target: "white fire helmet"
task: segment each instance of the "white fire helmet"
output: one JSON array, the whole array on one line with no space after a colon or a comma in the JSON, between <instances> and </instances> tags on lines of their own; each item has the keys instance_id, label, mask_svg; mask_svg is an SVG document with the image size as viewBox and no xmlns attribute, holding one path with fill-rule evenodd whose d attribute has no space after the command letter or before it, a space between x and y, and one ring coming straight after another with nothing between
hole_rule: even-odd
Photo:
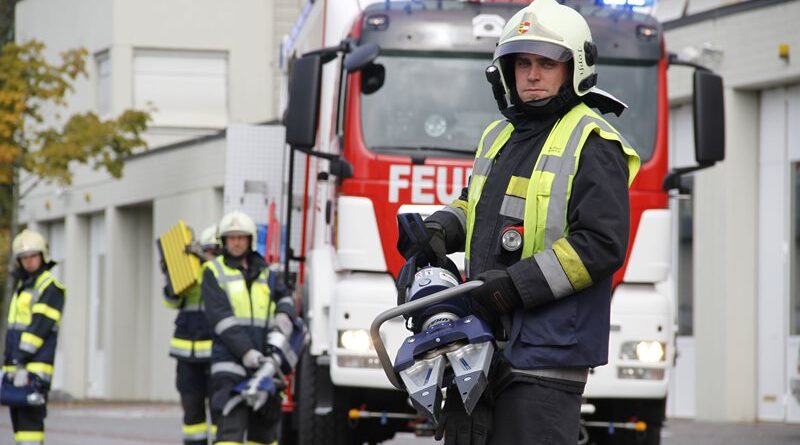
<instances>
[{"instance_id":1,"label":"white fire helmet","mask_svg":"<svg viewBox=\"0 0 800 445\"><path fill-rule=\"evenodd\" d=\"M561 62L573 61L572 85L576 96L584 96L595 86L597 79L595 67L597 62L597 51L587 22L579 12L554 0L534 0L530 5L517 12L506 24L494 53L494 63L500 71L506 94L509 94L509 79L513 79L514 72L503 72L504 68L508 70L513 68L513 63L502 63L505 56L509 56L518 53L526 53L539 55Z\"/></svg>"},{"instance_id":2,"label":"white fire helmet","mask_svg":"<svg viewBox=\"0 0 800 445\"><path fill-rule=\"evenodd\" d=\"M246 235L251 237L251 249L255 251L257 236L257 231L256 226L252 218L240 211L234 211L225 215L219 223L219 237L223 245L225 237L231 235Z\"/></svg>"},{"instance_id":3,"label":"white fire helmet","mask_svg":"<svg viewBox=\"0 0 800 445\"><path fill-rule=\"evenodd\" d=\"M12 243L12 251L14 256L18 259L22 256L37 252L41 253L44 263L48 263L50 261L47 243L42 235L35 231L27 229L25 229L15 237Z\"/></svg>"},{"instance_id":4,"label":"white fire helmet","mask_svg":"<svg viewBox=\"0 0 800 445\"><path fill-rule=\"evenodd\" d=\"M218 249L220 246L220 242L218 236L218 230L217 225L211 225L203 230L199 241L202 249Z\"/></svg>"}]
</instances>

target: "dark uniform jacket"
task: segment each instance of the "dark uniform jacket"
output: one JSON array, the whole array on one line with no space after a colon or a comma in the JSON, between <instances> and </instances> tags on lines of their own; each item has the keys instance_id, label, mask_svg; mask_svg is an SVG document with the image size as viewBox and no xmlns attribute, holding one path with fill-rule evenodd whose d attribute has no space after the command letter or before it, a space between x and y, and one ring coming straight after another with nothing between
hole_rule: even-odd
<instances>
[{"instance_id":1,"label":"dark uniform jacket","mask_svg":"<svg viewBox=\"0 0 800 445\"><path fill-rule=\"evenodd\" d=\"M629 224L628 167L620 146L593 134L586 140L574 182L567 212L569 233L566 238L582 260L594 284L587 288L556 301L541 271L533 257L520 261L521 250L514 253L503 252L500 244L502 228L522 223L498 214L511 176L530 177L544 142L557 120L567 112L566 108L557 113L533 119L522 114L506 113L506 117L515 125L515 130L496 158L476 208L468 276L474 277L484 271L495 269L507 270L522 298L524 307L512 313L512 325L504 355L513 368L525 369L599 366L607 362L612 275L624 262L628 242ZM445 229L448 252L463 251L466 235L464 229L452 212L439 211L427 219L439 223ZM466 201L468 189L464 187L460 199Z\"/></svg>"},{"instance_id":2,"label":"dark uniform jacket","mask_svg":"<svg viewBox=\"0 0 800 445\"><path fill-rule=\"evenodd\" d=\"M51 261L34 273L29 273L20 267L14 271L12 279L18 280L12 304L16 309L12 307L9 314L9 323L5 343L4 371L12 371L22 366L39 376L45 382L51 382L57 342L57 332L65 301L65 290L53 277L39 283L41 289L36 289L37 280L44 274L50 274L49 270L56 265ZM22 293L33 294L34 300L20 306L19 299ZM28 317L20 312L30 313ZM41 286L49 281L45 288Z\"/></svg>"}]
</instances>

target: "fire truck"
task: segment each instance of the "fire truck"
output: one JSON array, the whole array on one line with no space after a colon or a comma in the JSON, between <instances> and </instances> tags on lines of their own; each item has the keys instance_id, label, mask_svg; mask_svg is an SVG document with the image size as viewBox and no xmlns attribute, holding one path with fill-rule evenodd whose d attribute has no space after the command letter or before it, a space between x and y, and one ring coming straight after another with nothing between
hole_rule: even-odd
<instances>
[{"instance_id":1,"label":"fire truck","mask_svg":"<svg viewBox=\"0 0 800 445\"><path fill-rule=\"evenodd\" d=\"M297 53L288 64L288 107L284 116L289 153L286 267L298 270L297 293L312 339L295 376L292 412L284 426L284 441L311 444L380 443L402 430L429 434L431 427L416 416L405 395L388 384L369 339L368 328L377 314L397 304L395 277L404 261L396 250L398 213L415 212L427 216L458 196L469 179L474 152L485 125L501 117L484 74L505 21L528 2L317 0L308 4L292 36ZM595 442L659 444L671 367L675 356L675 303L662 285L670 273L671 230L668 190L679 187L681 175L710 166L724 157L722 79L700 66L694 66L694 120L697 166L668 172L668 132L667 69L674 64L693 65L666 54L661 24L640 9L653 0L613 0L614 6L580 0L567 2L586 17L599 51L599 87L626 102L629 109L620 116L605 116L638 151L643 165L630 190L631 228L628 255L624 267L615 274L608 365L593 369L584 395L583 431ZM407 333L402 318L386 324L381 335L392 356Z\"/></svg>"}]
</instances>

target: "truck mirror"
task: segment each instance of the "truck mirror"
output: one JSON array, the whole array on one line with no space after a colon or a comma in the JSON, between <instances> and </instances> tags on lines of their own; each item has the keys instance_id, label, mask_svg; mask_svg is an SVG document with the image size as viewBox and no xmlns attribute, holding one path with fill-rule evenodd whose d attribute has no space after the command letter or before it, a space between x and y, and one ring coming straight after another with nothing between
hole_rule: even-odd
<instances>
[{"instance_id":1,"label":"truck mirror","mask_svg":"<svg viewBox=\"0 0 800 445\"><path fill-rule=\"evenodd\" d=\"M720 76L708 71L696 70L694 74L694 90L693 94L695 154L697 163L701 165L711 165L724 159L725 141L723 82Z\"/></svg>"},{"instance_id":2,"label":"truck mirror","mask_svg":"<svg viewBox=\"0 0 800 445\"><path fill-rule=\"evenodd\" d=\"M374 41L357 47L345 56L344 61L344 67L349 72L359 71L371 63L379 54L379 47Z\"/></svg>"},{"instance_id":3,"label":"truck mirror","mask_svg":"<svg viewBox=\"0 0 800 445\"><path fill-rule=\"evenodd\" d=\"M351 163L344 159L340 158L331 159L329 165L329 170L330 174L342 180L349 178L353 176L353 167Z\"/></svg>"},{"instance_id":4,"label":"truck mirror","mask_svg":"<svg viewBox=\"0 0 800 445\"><path fill-rule=\"evenodd\" d=\"M286 128L286 142L293 147L309 149L315 145L319 111L319 96L321 84L321 77L322 57L318 54L302 56L293 63L289 87L289 101L284 120Z\"/></svg>"}]
</instances>

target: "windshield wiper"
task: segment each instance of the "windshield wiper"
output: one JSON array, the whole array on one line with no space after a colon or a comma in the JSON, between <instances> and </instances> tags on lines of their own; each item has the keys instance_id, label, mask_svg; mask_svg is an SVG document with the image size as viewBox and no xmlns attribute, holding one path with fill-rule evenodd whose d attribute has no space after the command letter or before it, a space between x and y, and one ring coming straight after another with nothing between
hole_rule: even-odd
<instances>
[{"instance_id":1,"label":"windshield wiper","mask_svg":"<svg viewBox=\"0 0 800 445\"><path fill-rule=\"evenodd\" d=\"M420 151L434 151L458 154L461 155L470 155L475 153L475 149L460 149L448 147L424 146L380 146L378 147L373 147L374 150L383 151L389 150Z\"/></svg>"}]
</instances>

